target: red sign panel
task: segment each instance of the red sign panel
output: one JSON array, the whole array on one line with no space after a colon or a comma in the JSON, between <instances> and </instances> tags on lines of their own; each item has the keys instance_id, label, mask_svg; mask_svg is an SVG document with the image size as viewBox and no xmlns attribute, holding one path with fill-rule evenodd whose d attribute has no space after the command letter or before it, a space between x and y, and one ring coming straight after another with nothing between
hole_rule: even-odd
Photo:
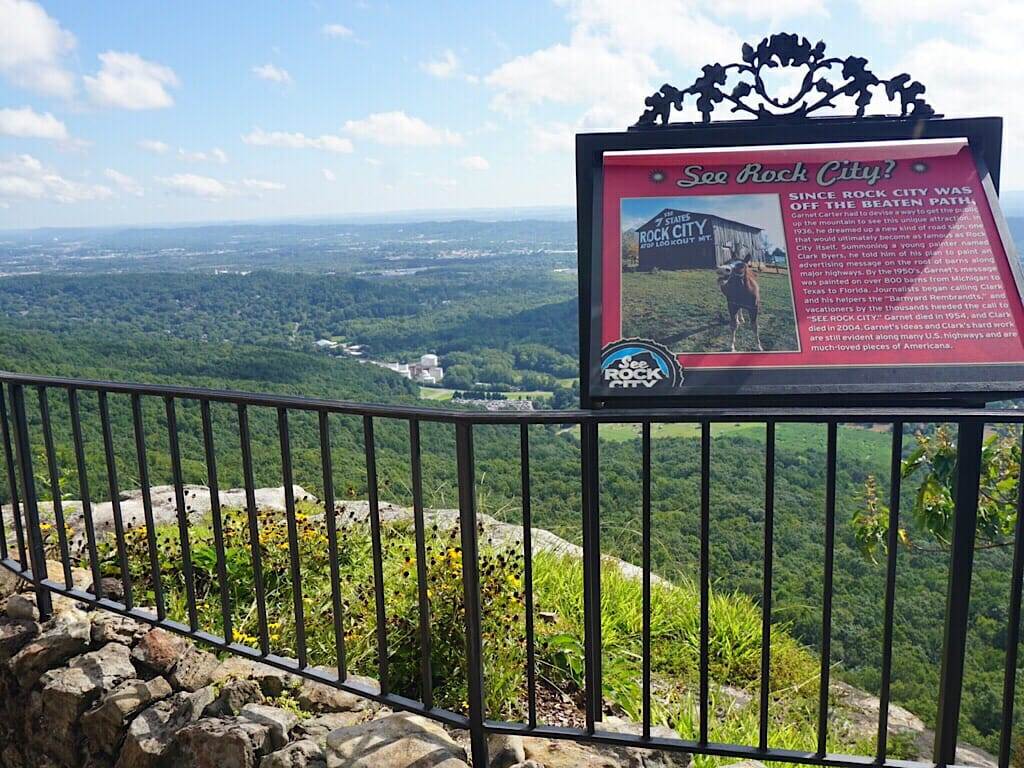
<instances>
[{"instance_id":1,"label":"red sign panel","mask_svg":"<svg viewBox=\"0 0 1024 768\"><path fill-rule=\"evenodd\" d=\"M660 349L682 367L673 373L675 395L719 390L725 372L754 372L787 369L894 369L1024 363L1024 311L1016 277L1016 257L1000 235L999 218L966 139L736 149L604 153L600 222L599 339L604 356L591 382L594 396L671 394L645 380L633 383L622 359L628 340L647 341L657 364ZM887 374L877 370L862 381L885 381Z\"/></svg>"}]
</instances>

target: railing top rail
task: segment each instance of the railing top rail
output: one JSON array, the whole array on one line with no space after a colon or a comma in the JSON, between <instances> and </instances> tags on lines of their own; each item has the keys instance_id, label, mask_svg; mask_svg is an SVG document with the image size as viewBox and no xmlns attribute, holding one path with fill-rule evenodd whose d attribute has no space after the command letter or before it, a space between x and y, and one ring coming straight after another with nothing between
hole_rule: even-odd
<instances>
[{"instance_id":1,"label":"railing top rail","mask_svg":"<svg viewBox=\"0 0 1024 768\"><path fill-rule=\"evenodd\" d=\"M194 399L234 404L313 411L325 411L349 415L481 425L520 424L553 424L669 422L690 422L695 423L719 421L754 422L803 422L840 423L910 421L930 422L979 421L986 423L1024 423L1024 409L974 408L954 408L949 406L855 407L718 407L529 411L464 411L424 406L374 404L319 398L235 391L183 386L155 385L46 376L0 371L0 382L15 384L111 393Z\"/></svg>"}]
</instances>

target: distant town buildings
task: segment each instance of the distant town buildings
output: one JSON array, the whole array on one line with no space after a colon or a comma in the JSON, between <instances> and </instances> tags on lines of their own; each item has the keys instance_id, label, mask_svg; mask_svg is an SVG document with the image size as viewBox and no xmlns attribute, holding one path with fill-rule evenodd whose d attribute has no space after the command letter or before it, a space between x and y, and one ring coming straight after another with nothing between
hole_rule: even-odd
<instances>
[{"instance_id":1,"label":"distant town buildings","mask_svg":"<svg viewBox=\"0 0 1024 768\"><path fill-rule=\"evenodd\" d=\"M422 384L430 385L439 383L443 380L444 372L438 356L433 354L424 354L417 363L404 363L371 361L375 364L398 373L404 377Z\"/></svg>"},{"instance_id":2,"label":"distant town buildings","mask_svg":"<svg viewBox=\"0 0 1024 768\"><path fill-rule=\"evenodd\" d=\"M431 385L438 384L443 380L444 372L438 356L434 354L423 354L417 363L405 363L369 360L363 360L395 372L404 377L422 384ZM365 357L366 345L358 344L345 344L322 338L314 342L314 346L323 351L339 349L345 354L357 357Z\"/></svg>"}]
</instances>

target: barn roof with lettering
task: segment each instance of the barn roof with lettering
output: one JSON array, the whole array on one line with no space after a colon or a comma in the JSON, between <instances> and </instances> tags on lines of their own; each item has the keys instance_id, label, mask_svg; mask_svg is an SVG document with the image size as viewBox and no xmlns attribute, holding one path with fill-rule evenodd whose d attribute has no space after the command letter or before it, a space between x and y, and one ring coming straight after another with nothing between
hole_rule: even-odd
<instances>
[{"instance_id":1,"label":"barn roof with lettering","mask_svg":"<svg viewBox=\"0 0 1024 768\"><path fill-rule=\"evenodd\" d=\"M663 222L666 218L670 219L678 216L701 217L715 219L730 226L747 230L753 232L761 232L763 228L754 226L712 214L671 208L666 208L647 222L635 228L637 232L648 229L663 226Z\"/></svg>"}]
</instances>

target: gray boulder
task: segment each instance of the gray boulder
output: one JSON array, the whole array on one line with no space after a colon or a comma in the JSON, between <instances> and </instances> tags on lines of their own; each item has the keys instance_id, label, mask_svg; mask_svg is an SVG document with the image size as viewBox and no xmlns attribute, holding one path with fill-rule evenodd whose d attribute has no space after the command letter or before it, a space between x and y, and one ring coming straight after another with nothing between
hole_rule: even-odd
<instances>
[{"instance_id":1,"label":"gray boulder","mask_svg":"<svg viewBox=\"0 0 1024 768\"><path fill-rule=\"evenodd\" d=\"M198 720L215 698L212 688L207 687L192 693L180 693L158 702L139 713L128 728L122 749L115 768L156 768L167 750L173 734L186 725Z\"/></svg>"},{"instance_id":2,"label":"gray boulder","mask_svg":"<svg viewBox=\"0 0 1024 768\"><path fill-rule=\"evenodd\" d=\"M249 703L261 704L265 703L265 698L257 682L249 679L231 677L224 681L216 701L207 709L206 714L212 716L230 716L237 715Z\"/></svg>"},{"instance_id":3,"label":"gray boulder","mask_svg":"<svg viewBox=\"0 0 1024 768\"><path fill-rule=\"evenodd\" d=\"M40 627L34 621L17 620L4 617L0 617L0 663L4 663L9 660L39 633Z\"/></svg>"},{"instance_id":4,"label":"gray boulder","mask_svg":"<svg viewBox=\"0 0 1024 768\"><path fill-rule=\"evenodd\" d=\"M281 708L259 704L247 704L242 710L238 717L238 721L248 721L267 726L269 730L269 735L273 749L281 749L289 740L291 732L299 721L298 715Z\"/></svg>"},{"instance_id":5,"label":"gray boulder","mask_svg":"<svg viewBox=\"0 0 1024 768\"><path fill-rule=\"evenodd\" d=\"M284 748L263 757L259 764L259 768L327 768L326 756L322 748L314 741L307 739L301 739L290 744Z\"/></svg>"},{"instance_id":6,"label":"gray boulder","mask_svg":"<svg viewBox=\"0 0 1024 768\"><path fill-rule=\"evenodd\" d=\"M328 768L403 768L414 765L418 768L466 768L466 752L446 732L441 726L420 716L407 713L398 713L356 726L335 731L328 736L326 748Z\"/></svg>"},{"instance_id":7,"label":"gray boulder","mask_svg":"<svg viewBox=\"0 0 1024 768\"><path fill-rule=\"evenodd\" d=\"M77 608L63 606L56 609L53 617L44 625L42 633L25 645L7 664L23 689L32 688L46 670L59 666L73 656L87 650L91 639L91 629L90 616Z\"/></svg>"},{"instance_id":8,"label":"gray boulder","mask_svg":"<svg viewBox=\"0 0 1024 768\"><path fill-rule=\"evenodd\" d=\"M376 703L359 695L325 684L309 680L303 679L295 695L298 704L303 710L316 713L327 712L362 711L375 707ZM375 692L379 690L378 683L370 678L350 675L346 682L360 684Z\"/></svg>"},{"instance_id":9,"label":"gray boulder","mask_svg":"<svg viewBox=\"0 0 1024 768\"><path fill-rule=\"evenodd\" d=\"M80 718L87 708L100 697L104 690L115 686L135 674L127 648L114 642L96 651L75 658L65 667L47 672L40 677L41 692L30 695L28 711L29 730L27 735L31 744L67 765L78 763ZM61 733L63 738L53 739L53 733Z\"/></svg>"},{"instance_id":10,"label":"gray boulder","mask_svg":"<svg viewBox=\"0 0 1024 768\"><path fill-rule=\"evenodd\" d=\"M220 663L215 656L188 643L169 676L169 681L174 687L190 691L196 691L212 683Z\"/></svg>"},{"instance_id":11,"label":"gray boulder","mask_svg":"<svg viewBox=\"0 0 1024 768\"><path fill-rule=\"evenodd\" d=\"M131 618L104 611L97 611L92 618L91 637L93 645L103 645L110 642L117 642L131 647L152 628Z\"/></svg>"},{"instance_id":12,"label":"gray boulder","mask_svg":"<svg viewBox=\"0 0 1024 768\"><path fill-rule=\"evenodd\" d=\"M148 681L136 679L126 680L101 698L97 706L83 714L81 721L82 731L87 741L87 747L90 752L115 756L120 745L128 722L137 712L155 702L168 697L174 691L164 678L158 677Z\"/></svg>"},{"instance_id":13,"label":"gray boulder","mask_svg":"<svg viewBox=\"0 0 1024 768\"><path fill-rule=\"evenodd\" d=\"M269 753L272 749L268 726L239 718L204 718L180 729L174 736L163 761L165 765L195 768L256 768L259 757Z\"/></svg>"}]
</instances>

